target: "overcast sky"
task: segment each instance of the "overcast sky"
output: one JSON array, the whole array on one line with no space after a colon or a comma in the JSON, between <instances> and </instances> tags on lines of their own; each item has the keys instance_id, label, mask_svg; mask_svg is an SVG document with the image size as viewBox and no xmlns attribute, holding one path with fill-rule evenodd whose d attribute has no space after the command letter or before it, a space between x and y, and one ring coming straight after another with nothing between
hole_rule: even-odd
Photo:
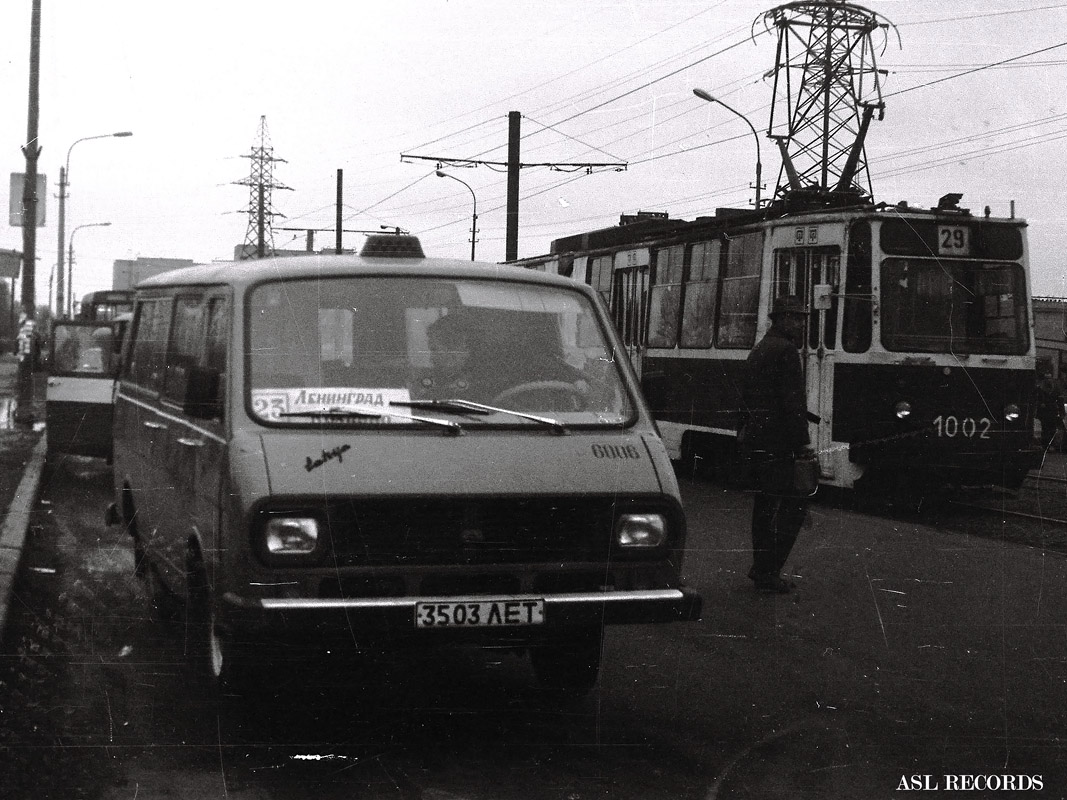
<instances>
[{"instance_id":1,"label":"overcast sky","mask_svg":"<svg viewBox=\"0 0 1067 800\"><path fill-rule=\"evenodd\" d=\"M428 255L468 257L472 194L457 181L434 177L434 161L401 162L401 153L506 161L508 111L522 112L522 162L627 162L628 170L567 173L534 166L521 172L519 256L543 254L557 236L617 223L619 214L647 210L687 219L751 201L755 142L743 120L692 95L695 86L719 96L766 132L776 38L756 22L773 4L743 0L392 0L384 2L197 0L166 4L133 0L43 0L38 171L48 176L47 225L38 231L38 300L43 302L56 260L58 168L80 138L130 129L132 138L83 141L71 151L66 230L106 220L111 226L80 229L75 238L75 294L110 286L112 261L137 256L228 260L247 233L249 156L264 116L276 159L274 203L275 247L302 249L306 235L278 228L334 228L337 169L344 170L344 228L364 230L395 224L420 235ZM1029 221L1034 293L1067 296L1063 265L1064 169L1067 129L1067 2L1044 0L871 0L863 5L896 24L880 52L886 118L871 124L867 150L876 200L932 207L945 192L962 192L964 207L1008 217L1011 207ZM6 0L0 7L7 52L1 62L0 169L24 172L31 0ZM470 185L479 206L478 258L504 259L506 175L485 166L447 170ZM772 142L762 139L766 196L772 195L781 165ZM21 229L0 227L0 248L22 249ZM333 244L332 232L317 233L316 248ZM363 235L347 232L344 245L359 248Z\"/></svg>"}]
</instances>

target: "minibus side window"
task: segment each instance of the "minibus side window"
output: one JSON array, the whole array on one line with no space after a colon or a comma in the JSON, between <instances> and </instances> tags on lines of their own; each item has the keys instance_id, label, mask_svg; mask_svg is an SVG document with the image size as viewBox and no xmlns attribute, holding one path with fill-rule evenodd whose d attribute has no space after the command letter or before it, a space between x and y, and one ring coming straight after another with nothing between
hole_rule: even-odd
<instances>
[{"instance_id":1,"label":"minibus side window","mask_svg":"<svg viewBox=\"0 0 1067 800\"><path fill-rule=\"evenodd\" d=\"M207 373L215 375L215 389L213 397L205 397L209 411L202 416L206 419L222 419L223 415L226 380L226 362L228 337L229 309L227 297L213 297L208 299L206 306L205 340L201 365Z\"/></svg>"},{"instance_id":2,"label":"minibus side window","mask_svg":"<svg viewBox=\"0 0 1067 800\"><path fill-rule=\"evenodd\" d=\"M167 325L171 303L171 299L153 299L141 301L138 305L135 320L131 356L127 375L136 383L148 389L158 390L162 387Z\"/></svg>"},{"instance_id":3,"label":"minibus side window","mask_svg":"<svg viewBox=\"0 0 1067 800\"><path fill-rule=\"evenodd\" d=\"M167 352L165 378L163 393L166 398L180 403L184 401L190 368L198 364L203 345L202 326L202 307L199 296L179 296L174 304L170 340Z\"/></svg>"},{"instance_id":4,"label":"minibus side window","mask_svg":"<svg viewBox=\"0 0 1067 800\"><path fill-rule=\"evenodd\" d=\"M217 371L220 375L224 374L226 367L227 337L229 312L227 300L223 297L216 297L209 300L207 314L207 332L204 365L209 369Z\"/></svg>"}]
</instances>

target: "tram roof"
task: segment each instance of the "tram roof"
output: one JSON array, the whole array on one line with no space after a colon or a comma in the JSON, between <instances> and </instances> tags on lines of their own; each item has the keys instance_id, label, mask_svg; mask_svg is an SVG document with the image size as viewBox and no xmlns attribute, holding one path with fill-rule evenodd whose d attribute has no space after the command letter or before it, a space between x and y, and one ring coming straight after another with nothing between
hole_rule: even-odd
<instances>
[{"instance_id":1,"label":"tram roof","mask_svg":"<svg viewBox=\"0 0 1067 800\"><path fill-rule=\"evenodd\" d=\"M627 244L636 244L705 232L715 235L728 230L735 230L758 225L784 226L799 223L846 221L864 218L887 218L891 217L928 218L937 217L1026 226L1025 218L979 216L953 205L930 208L912 206L905 202L895 204L881 203L834 207L808 207L786 212L780 206L758 211L754 209L716 209L715 216L701 216L691 220L662 217L639 220L562 237L552 241L548 255L553 256L569 253L605 249Z\"/></svg>"}]
</instances>

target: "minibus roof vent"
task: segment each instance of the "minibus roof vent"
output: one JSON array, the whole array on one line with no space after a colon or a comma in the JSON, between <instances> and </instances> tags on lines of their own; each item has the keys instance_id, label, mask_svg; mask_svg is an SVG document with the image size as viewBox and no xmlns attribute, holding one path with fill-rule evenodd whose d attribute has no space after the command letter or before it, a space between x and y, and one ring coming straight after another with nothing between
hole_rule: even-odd
<instances>
[{"instance_id":1,"label":"minibus roof vent","mask_svg":"<svg viewBox=\"0 0 1067 800\"><path fill-rule=\"evenodd\" d=\"M360 252L360 257L391 258L415 258L424 259L425 255L418 237L405 234L373 234L368 237Z\"/></svg>"}]
</instances>

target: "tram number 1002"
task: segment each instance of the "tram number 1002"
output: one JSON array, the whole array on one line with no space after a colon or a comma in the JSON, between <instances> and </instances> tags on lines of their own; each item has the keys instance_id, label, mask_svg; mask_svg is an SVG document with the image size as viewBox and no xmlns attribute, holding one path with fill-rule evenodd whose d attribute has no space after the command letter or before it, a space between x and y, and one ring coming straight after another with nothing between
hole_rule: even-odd
<instances>
[{"instance_id":1,"label":"tram number 1002","mask_svg":"<svg viewBox=\"0 0 1067 800\"><path fill-rule=\"evenodd\" d=\"M990 439L989 432L992 426L992 420L984 417L977 420L971 417L959 418L953 415L938 415L932 422L939 438L952 438L956 437Z\"/></svg>"}]
</instances>

